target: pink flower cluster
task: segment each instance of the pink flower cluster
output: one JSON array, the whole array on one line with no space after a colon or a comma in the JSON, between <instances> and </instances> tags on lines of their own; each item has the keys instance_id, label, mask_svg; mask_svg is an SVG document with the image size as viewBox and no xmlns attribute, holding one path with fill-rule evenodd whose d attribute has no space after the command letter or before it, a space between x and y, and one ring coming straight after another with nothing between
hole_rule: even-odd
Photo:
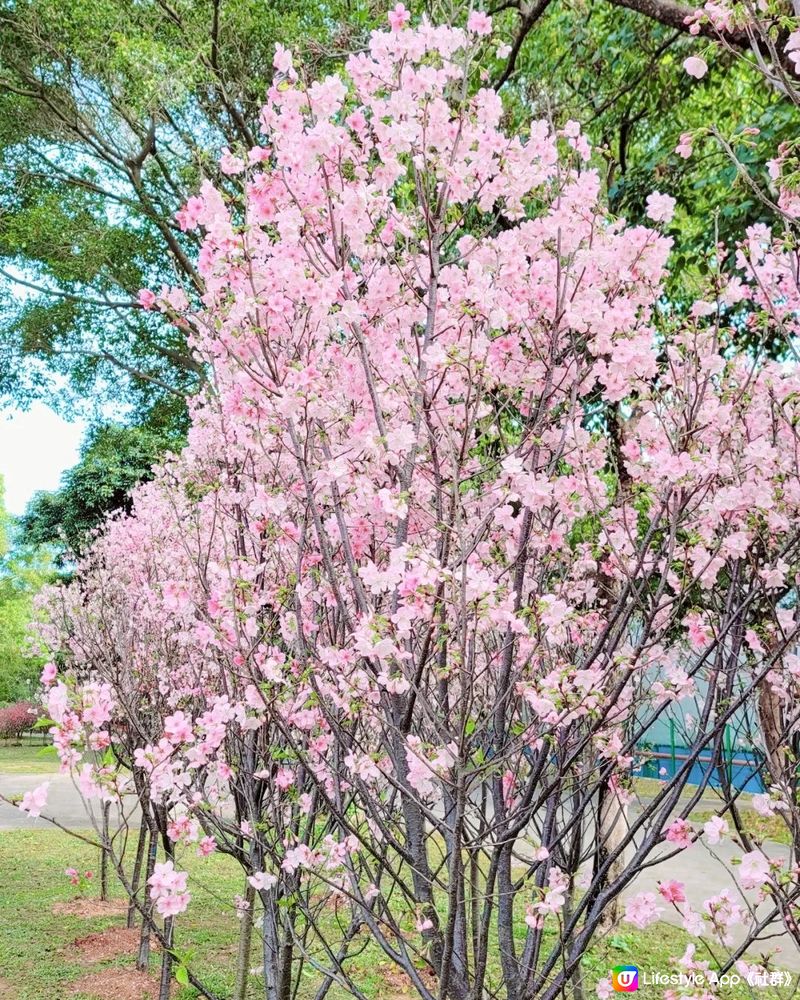
<instances>
[{"instance_id":1,"label":"pink flower cluster","mask_svg":"<svg viewBox=\"0 0 800 1000\"><path fill-rule=\"evenodd\" d=\"M152 876L148 880L148 885L150 889L150 898L156 902L156 909L163 917L172 917L185 911L190 903L190 894L186 891L188 876L186 872L175 871L174 863L170 860L162 863L156 863Z\"/></svg>"}]
</instances>

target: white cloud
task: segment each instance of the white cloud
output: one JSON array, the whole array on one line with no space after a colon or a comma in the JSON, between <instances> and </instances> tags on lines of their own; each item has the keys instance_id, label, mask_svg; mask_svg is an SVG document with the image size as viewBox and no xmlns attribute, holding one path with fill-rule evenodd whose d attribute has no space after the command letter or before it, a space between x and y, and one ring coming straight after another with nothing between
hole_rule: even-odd
<instances>
[{"instance_id":1,"label":"white cloud","mask_svg":"<svg viewBox=\"0 0 800 1000\"><path fill-rule=\"evenodd\" d=\"M76 463L79 457L79 447L86 428L84 421L67 422L43 403L35 403L26 411L9 410L0 412L0 474L5 478L6 507L13 515L22 513L28 501L36 491L57 489L62 472Z\"/></svg>"}]
</instances>

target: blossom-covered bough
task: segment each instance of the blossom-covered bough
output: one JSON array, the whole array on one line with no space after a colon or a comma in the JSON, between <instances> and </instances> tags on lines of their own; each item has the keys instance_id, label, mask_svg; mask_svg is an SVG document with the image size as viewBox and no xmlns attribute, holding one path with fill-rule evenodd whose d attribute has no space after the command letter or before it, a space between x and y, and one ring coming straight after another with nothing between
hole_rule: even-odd
<instances>
[{"instance_id":1,"label":"blossom-covered bough","mask_svg":"<svg viewBox=\"0 0 800 1000\"><path fill-rule=\"evenodd\" d=\"M682 958L686 968L708 960L724 971L772 947L759 941L777 920L796 941L798 814L789 738L796 724L797 622L792 600L798 567L800 374L795 365L735 352L732 322L774 325L774 301L790 334L797 314L770 291L786 279L767 233L751 234L748 249L764 266L730 281L715 273L687 315L678 316L660 297L671 242L658 231L607 216L588 144L578 125L533 121L523 135L506 135L498 93L474 86L472 70L492 22L475 12L465 28L409 24L399 5L387 31L347 62L347 74L309 83L281 48L262 120L265 145L223 157L223 169L242 186L234 202L206 184L178 215L182 227L203 227L203 301L191 305L177 288L141 296L191 330L194 347L213 374L213 389L194 401L188 447L136 493L133 515L111 520L72 583L45 596L41 637L59 666L44 677L56 747L86 796L120 802L124 821L138 802L152 846L131 879L113 843L116 867L152 930L174 951L174 921L191 903L180 852L229 853L241 864L246 894L231 903L247 927L256 910L265 997L288 1000L302 975L314 975L319 1000L335 985L363 997L352 960L369 945L397 966L420 997L529 999L610 986L586 979L581 963L595 936L620 918L643 928L674 906L697 946ZM744 711L761 721L757 735L768 787L761 808L787 816L797 839L788 863L749 840L735 805L737 792L723 776L720 815L702 826L689 819L725 762L725 726ZM630 895L640 875L701 839L711 846L737 836L737 862L703 910L692 908L680 881ZM693 706L685 760L650 798L638 800L632 778L649 732L679 704ZM658 195L648 204L652 219L669 221L671 200ZM699 760L706 762L701 785L687 785Z\"/></svg>"},{"instance_id":2,"label":"blossom-covered bough","mask_svg":"<svg viewBox=\"0 0 800 1000\"><path fill-rule=\"evenodd\" d=\"M774 337L773 352L797 357L795 342L800 266L797 249L800 220L800 139L791 139L764 153L760 129L745 121L738 124L731 134L723 134L712 121L693 131L682 134L675 152L687 160L698 146L711 142L721 147L736 168L740 187L772 218L778 221L774 232L764 225L750 226L737 250L738 261L762 311L748 313L745 321L765 338ZM800 5L794 0L763 0L755 5L748 0L710 0L694 10L687 10L682 25L692 34L708 41L701 49L706 57L692 55L683 62L686 73L700 81L723 53L722 60L744 59L787 104L800 108Z\"/></svg>"}]
</instances>

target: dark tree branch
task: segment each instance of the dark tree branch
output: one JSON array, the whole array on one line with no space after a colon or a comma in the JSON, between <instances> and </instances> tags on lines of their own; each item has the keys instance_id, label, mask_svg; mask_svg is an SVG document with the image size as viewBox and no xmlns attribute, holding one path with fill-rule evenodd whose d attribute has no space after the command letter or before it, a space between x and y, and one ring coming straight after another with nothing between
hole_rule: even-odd
<instances>
[{"instance_id":1,"label":"dark tree branch","mask_svg":"<svg viewBox=\"0 0 800 1000\"><path fill-rule=\"evenodd\" d=\"M550 4L551 0L536 0L532 3L520 3L518 7L520 15L520 20L511 51L501 74L494 84L495 89L500 89L508 80L514 72L520 50L532 28L545 12ZM506 9L507 4L499 9Z\"/></svg>"}]
</instances>

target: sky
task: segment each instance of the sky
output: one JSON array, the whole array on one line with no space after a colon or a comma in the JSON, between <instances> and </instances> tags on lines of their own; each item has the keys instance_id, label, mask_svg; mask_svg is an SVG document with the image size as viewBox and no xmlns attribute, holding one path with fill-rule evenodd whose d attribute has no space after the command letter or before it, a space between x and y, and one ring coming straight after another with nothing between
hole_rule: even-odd
<instances>
[{"instance_id":1,"label":"sky","mask_svg":"<svg viewBox=\"0 0 800 1000\"><path fill-rule=\"evenodd\" d=\"M68 422L43 403L33 403L27 411L8 410L0 411L0 475L4 477L6 506L11 514L21 514L32 495L39 490L52 490L58 487L62 472L78 462L80 444L86 428L84 421Z\"/></svg>"}]
</instances>

